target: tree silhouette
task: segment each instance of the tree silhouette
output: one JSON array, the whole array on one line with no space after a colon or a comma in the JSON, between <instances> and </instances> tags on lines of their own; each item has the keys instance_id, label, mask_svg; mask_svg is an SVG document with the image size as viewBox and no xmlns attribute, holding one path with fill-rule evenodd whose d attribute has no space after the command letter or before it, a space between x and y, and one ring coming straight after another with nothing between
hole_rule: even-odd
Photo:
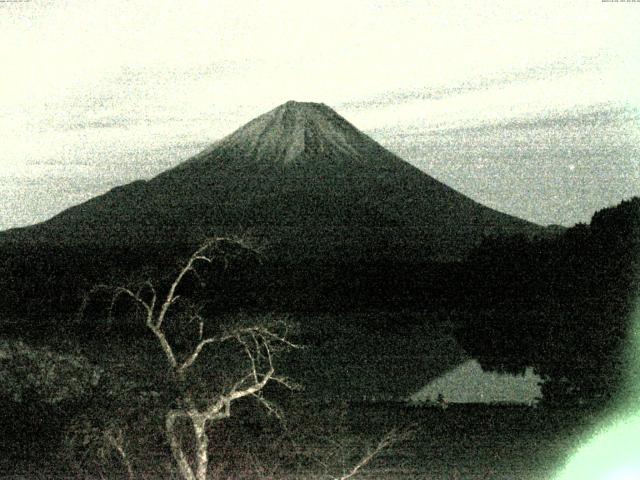
<instances>
[{"instance_id":1,"label":"tree silhouette","mask_svg":"<svg viewBox=\"0 0 640 480\"><path fill-rule=\"evenodd\" d=\"M486 239L467 261L471 285L465 314L458 324L457 335L466 350L487 369L518 374L530 367L543 378L542 393L548 403L601 403L614 397L618 391L624 368L624 348L629 329L630 308L637 292L640 255L640 198L634 198L617 206L597 212L589 225L578 224L554 238L526 239L522 237L507 239Z\"/></svg>"}]
</instances>

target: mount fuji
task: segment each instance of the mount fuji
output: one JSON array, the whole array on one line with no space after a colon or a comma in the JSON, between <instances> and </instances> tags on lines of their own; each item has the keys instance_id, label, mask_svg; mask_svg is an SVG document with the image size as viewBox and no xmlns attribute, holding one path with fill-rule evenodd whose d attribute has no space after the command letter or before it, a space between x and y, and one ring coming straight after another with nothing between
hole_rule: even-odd
<instances>
[{"instance_id":1,"label":"mount fuji","mask_svg":"<svg viewBox=\"0 0 640 480\"><path fill-rule=\"evenodd\" d=\"M121 246L178 242L190 243L206 236L250 233L268 245L268 254L276 258L304 262L360 261L374 257L410 262L437 259L460 259L476 245L484 235L529 234L542 231L542 227L483 206L426 174L387 150L324 104L290 101L256 118L195 156L149 180L141 180L119 187L65 211L43 223L2 233L0 240L65 245Z\"/></svg>"}]
</instances>

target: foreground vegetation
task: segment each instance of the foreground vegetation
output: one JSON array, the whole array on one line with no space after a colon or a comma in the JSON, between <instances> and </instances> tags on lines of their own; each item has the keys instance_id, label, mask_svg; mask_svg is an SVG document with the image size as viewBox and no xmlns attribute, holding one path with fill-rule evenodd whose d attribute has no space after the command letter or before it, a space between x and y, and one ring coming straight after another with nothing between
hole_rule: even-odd
<instances>
[{"instance_id":1,"label":"foreground vegetation","mask_svg":"<svg viewBox=\"0 0 640 480\"><path fill-rule=\"evenodd\" d=\"M6 475L204 480L208 478L309 478L345 480L352 477L480 479L485 478L547 479L571 449L575 433L589 426L620 388L630 301L637 289L640 198L596 215L591 226L576 226L560 236L547 239L488 240L464 263L470 280L462 282L461 264L438 272L454 282L427 307L425 299L407 310L407 297L377 298L387 309L315 311L294 310L293 317L280 308L240 308L251 288L241 280L227 283L229 265L258 265L254 248L225 238L203 244L167 275L156 264L94 284L83 292L48 290L46 296L77 314L38 323L52 305L38 303L38 290L14 297L31 315L6 330L0 342L0 406L3 410L0 473ZM357 402L365 398L401 398L464 357L457 341L486 368L516 374L529 365L543 378L543 403L538 407L455 405L447 410L410 407L401 403ZM315 285L318 299L326 287L335 295L350 296L330 286ZM366 283L359 292L374 296L377 290ZM402 291L405 284L396 284L391 291ZM294 297L299 303L306 295L299 292ZM427 375L421 384L415 373ZM297 392L298 381L308 388Z\"/></svg>"},{"instance_id":2,"label":"foreground vegetation","mask_svg":"<svg viewBox=\"0 0 640 480\"><path fill-rule=\"evenodd\" d=\"M359 478L460 480L503 479L543 480L551 478L552 474L570 455L579 434L594 424L596 416L582 409L548 409L522 406L488 405L452 405L445 411L432 407L417 408L398 403L300 404L295 408L296 399L285 406L289 413L287 427L263 415L249 405L241 408L236 416L212 430L215 448L212 458L211 478L237 479L292 478L327 479L358 461L364 449L375 447L381 436L390 429L410 428L413 436L380 453L359 474ZM69 476L78 477L128 478L128 474L116 449L107 443L100 444L80 436L68 437L83 416L72 418L51 417L45 422L19 425L16 418L3 417L3 431L12 434L12 443L2 445L0 472L3 476L24 475L30 478ZM123 429L123 444L136 478L179 478L169 460L171 455L162 435L153 432L152 421L127 418L130 424Z\"/></svg>"},{"instance_id":3,"label":"foreground vegetation","mask_svg":"<svg viewBox=\"0 0 640 480\"><path fill-rule=\"evenodd\" d=\"M227 265L235 254L256 253L240 240L217 238L207 241L194 251L166 284L148 276L122 284L97 284L86 296L78 315L81 321L95 294L104 293L110 319L125 300L124 317L133 322L140 322L146 335L135 336L141 343L125 342L132 352L126 356L126 348L113 350L111 359L95 362L108 368L93 367L81 354L60 355L50 351L47 346L31 347L18 340L4 340L2 344L0 373L6 381L0 390L0 399L23 427L38 424L44 412L67 419L60 456L69 471L48 473L71 473L82 476L114 476L109 456L114 454L129 480L135 478L138 472L159 477L174 477L186 480L203 480L237 474L257 465L259 469L280 467L271 457L282 457L283 452L293 452L291 440L305 429L292 431L286 426L282 411L271 399L269 388L296 389L295 383L281 374L277 363L285 350L300 348L289 339L293 324L285 318L266 315L211 318L206 314L206 305L193 299L193 288L184 287L187 280L197 280L204 289L200 266ZM248 465L240 459L244 453L240 446L251 443L252 435L247 436L242 423L229 430L234 438L211 445L212 431L232 418L245 419L259 417L253 406L246 410L248 400L253 400L263 413L278 420L284 445L269 438ZM354 477L380 453L405 436L390 430L383 434L375 445L354 458L346 457L342 466L320 460L330 479L343 480ZM308 423L308 407L299 413L297 424L331 429L338 415L331 414L328 421ZM76 395L50 395L49 391L67 391L78 376L91 378ZM334 444L339 435L321 433L312 436ZM163 444L171 453L171 463L156 449ZM63 366L69 371L69 365L75 367L75 374L52 374ZM148 472L148 458L157 458L155 465L161 469ZM38 452L46 446L24 445L29 453ZM217 471L230 463L234 466L229 472ZM31 439L51 436L35 432ZM290 466L296 455L284 462ZM80 345L66 342L72 349ZM123 364L126 371L117 372Z\"/></svg>"}]
</instances>

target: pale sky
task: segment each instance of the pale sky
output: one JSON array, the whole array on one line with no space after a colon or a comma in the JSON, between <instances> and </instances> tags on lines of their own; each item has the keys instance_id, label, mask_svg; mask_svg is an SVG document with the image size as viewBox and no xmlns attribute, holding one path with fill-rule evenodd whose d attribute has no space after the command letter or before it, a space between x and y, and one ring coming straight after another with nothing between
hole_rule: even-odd
<instances>
[{"instance_id":1,"label":"pale sky","mask_svg":"<svg viewBox=\"0 0 640 480\"><path fill-rule=\"evenodd\" d=\"M588 221L594 211L640 193L640 3L586 1L350 1L334 2L278 1L57 1L0 2L0 65L0 229L34 223L118 185L154 175L178 163L258 115L290 99L326 103L379 142L433 176L486 205L542 224Z\"/></svg>"}]
</instances>

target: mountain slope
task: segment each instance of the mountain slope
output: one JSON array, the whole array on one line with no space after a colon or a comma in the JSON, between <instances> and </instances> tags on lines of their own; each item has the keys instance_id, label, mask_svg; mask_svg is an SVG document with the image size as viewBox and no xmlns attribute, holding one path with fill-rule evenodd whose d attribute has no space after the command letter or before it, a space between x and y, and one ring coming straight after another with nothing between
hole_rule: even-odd
<instances>
[{"instance_id":1,"label":"mountain slope","mask_svg":"<svg viewBox=\"0 0 640 480\"><path fill-rule=\"evenodd\" d=\"M249 232L268 244L268 254L296 261L359 261L377 257L411 261L432 258L461 258L486 234L532 233L542 228L481 205L432 178L399 158L362 133L331 109L322 104L288 102L255 119L194 157L148 181L139 181L118 188L70 209L39 225L5 232L4 239L24 240L62 244L132 245L181 241L192 242L207 235Z\"/></svg>"}]
</instances>

